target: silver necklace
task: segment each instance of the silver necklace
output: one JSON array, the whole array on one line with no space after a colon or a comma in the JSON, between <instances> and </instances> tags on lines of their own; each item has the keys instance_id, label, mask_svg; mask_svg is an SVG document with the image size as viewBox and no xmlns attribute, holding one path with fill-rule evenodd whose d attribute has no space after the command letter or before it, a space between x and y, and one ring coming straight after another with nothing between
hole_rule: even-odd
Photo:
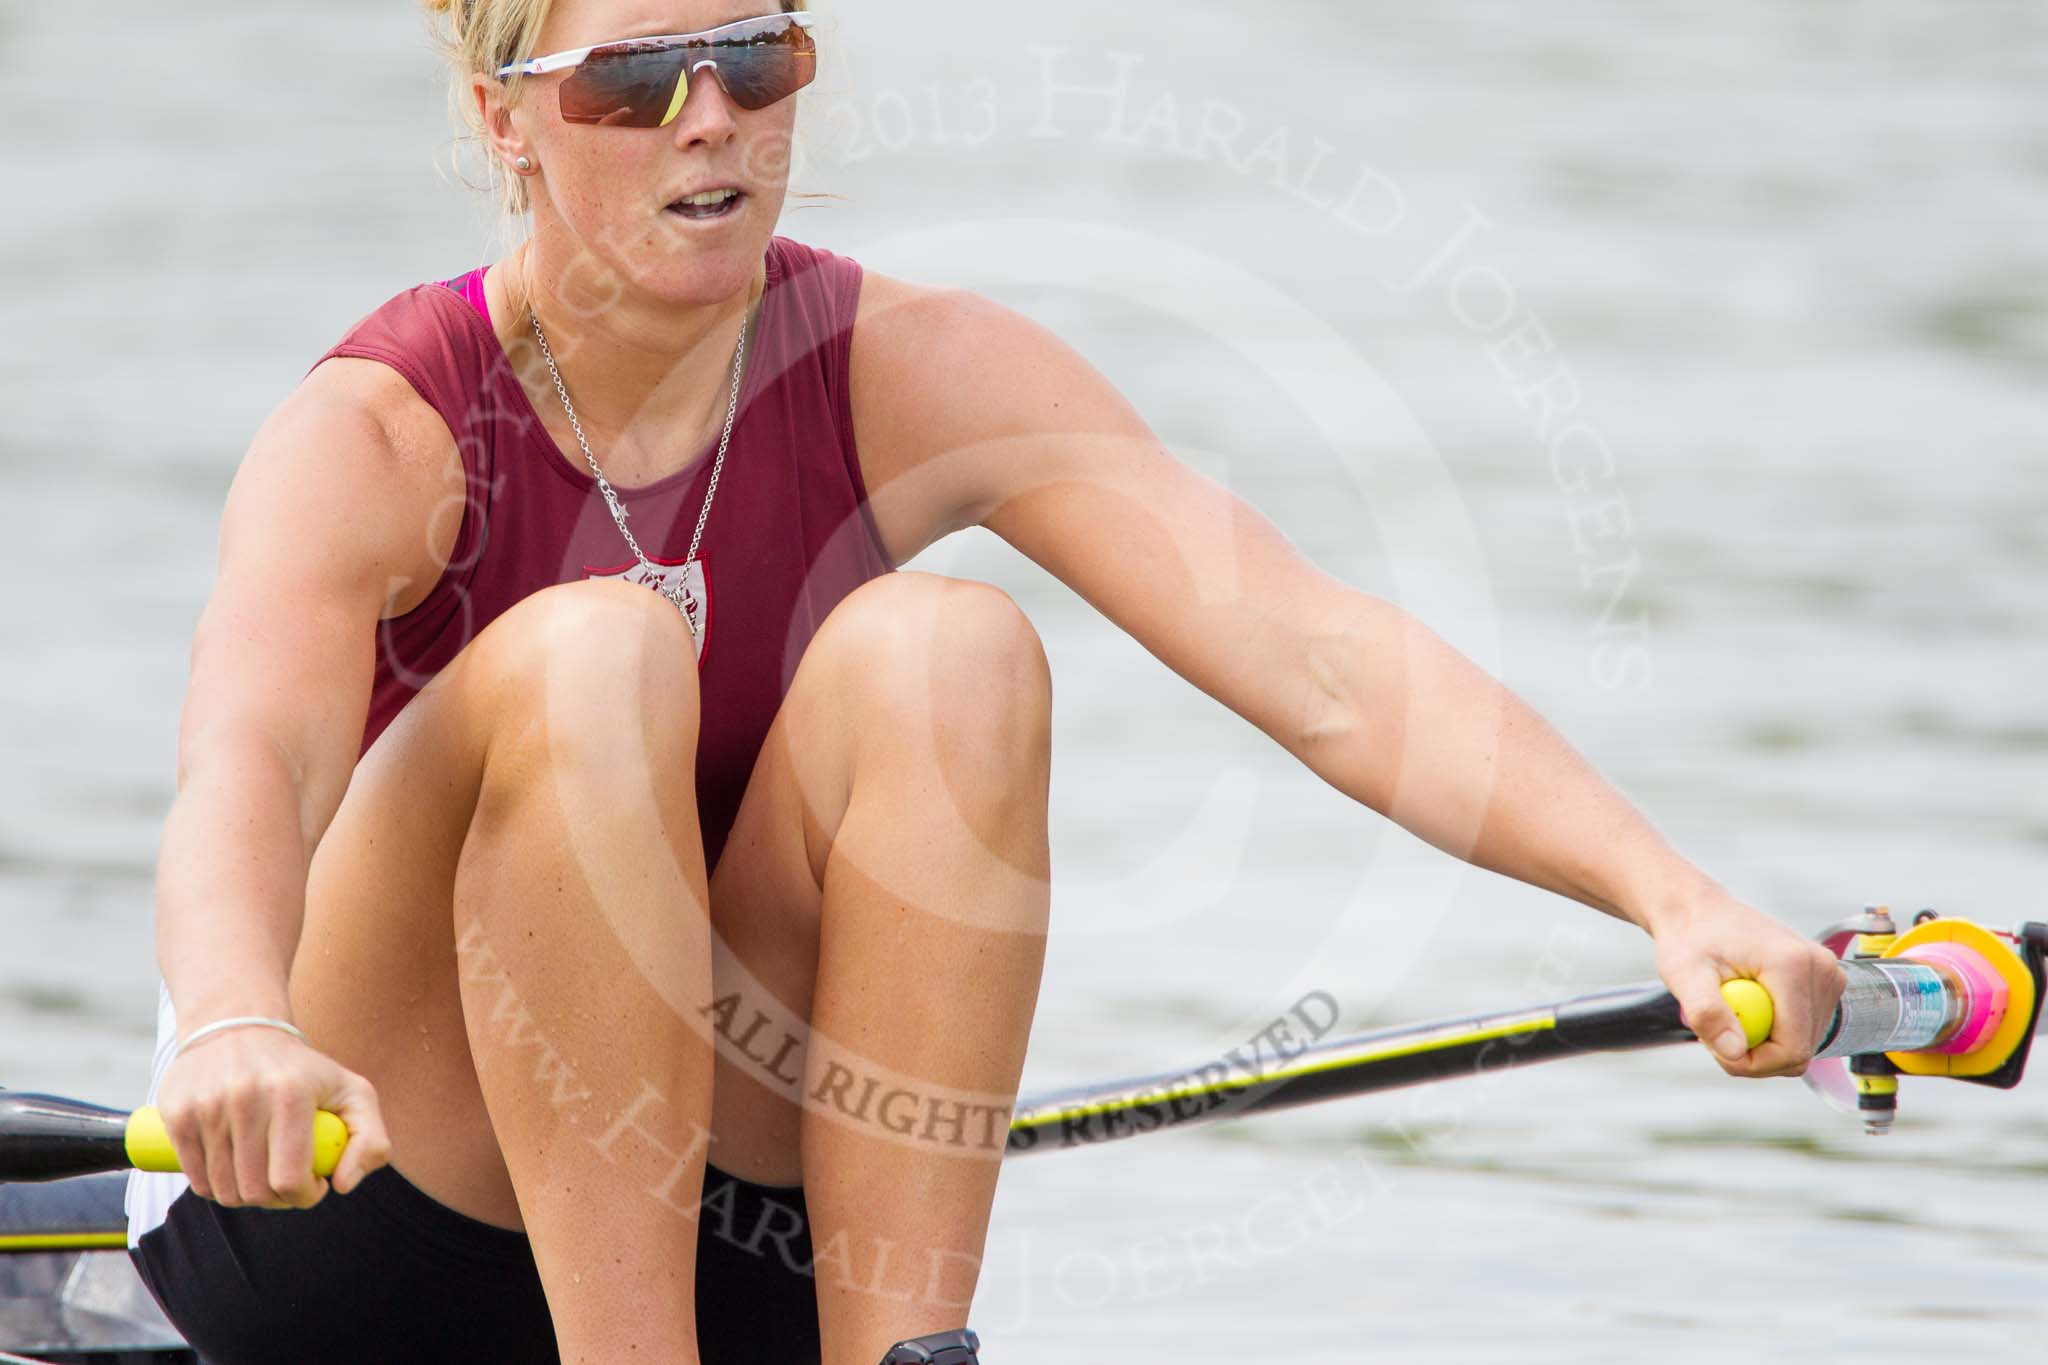
<instances>
[{"instance_id":1,"label":"silver necklace","mask_svg":"<svg viewBox=\"0 0 2048 1365\"><path fill-rule=\"evenodd\" d=\"M684 561L672 584L665 586L665 575L648 559L628 526L628 512L599 466L580 424L536 312L528 312L543 357L571 428L618 530L655 590L677 607L694 637L699 637L698 604L688 586L687 567L696 562L709 515L718 488L736 417L743 372L747 330L744 318L735 354L728 406L707 489Z\"/></svg>"}]
</instances>

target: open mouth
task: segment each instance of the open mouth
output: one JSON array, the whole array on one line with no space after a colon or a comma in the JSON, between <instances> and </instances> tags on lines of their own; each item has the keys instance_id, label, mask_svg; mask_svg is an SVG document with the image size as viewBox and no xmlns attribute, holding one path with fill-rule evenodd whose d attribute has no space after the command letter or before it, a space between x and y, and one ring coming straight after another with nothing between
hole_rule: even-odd
<instances>
[{"instance_id":1,"label":"open mouth","mask_svg":"<svg viewBox=\"0 0 2048 1365\"><path fill-rule=\"evenodd\" d=\"M692 221L709 221L729 217L737 213L746 196L743 192L731 187L724 187L682 197L667 205L667 212Z\"/></svg>"}]
</instances>

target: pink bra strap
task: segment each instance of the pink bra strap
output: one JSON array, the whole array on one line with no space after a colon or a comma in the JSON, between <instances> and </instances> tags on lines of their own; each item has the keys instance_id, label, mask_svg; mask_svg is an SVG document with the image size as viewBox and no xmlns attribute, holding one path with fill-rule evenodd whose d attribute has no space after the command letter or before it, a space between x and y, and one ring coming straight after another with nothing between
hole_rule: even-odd
<instances>
[{"instance_id":1,"label":"pink bra strap","mask_svg":"<svg viewBox=\"0 0 2048 1365\"><path fill-rule=\"evenodd\" d=\"M488 267L480 267L457 279L444 282L447 287L454 290L477 310L487 324L492 321L484 286L484 277Z\"/></svg>"}]
</instances>

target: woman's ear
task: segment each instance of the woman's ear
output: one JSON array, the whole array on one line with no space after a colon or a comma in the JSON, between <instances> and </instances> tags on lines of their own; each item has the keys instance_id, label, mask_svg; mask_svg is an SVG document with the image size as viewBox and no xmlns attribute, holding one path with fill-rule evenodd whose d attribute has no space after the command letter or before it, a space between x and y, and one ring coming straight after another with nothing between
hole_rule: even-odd
<instances>
[{"instance_id":1,"label":"woman's ear","mask_svg":"<svg viewBox=\"0 0 2048 1365\"><path fill-rule=\"evenodd\" d=\"M537 156L516 123L513 110L506 100L507 87L501 82L480 74L471 76L471 94L476 103L483 134L494 158L516 174L531 174L537 167Z\"/></svg>"}]
</instances>

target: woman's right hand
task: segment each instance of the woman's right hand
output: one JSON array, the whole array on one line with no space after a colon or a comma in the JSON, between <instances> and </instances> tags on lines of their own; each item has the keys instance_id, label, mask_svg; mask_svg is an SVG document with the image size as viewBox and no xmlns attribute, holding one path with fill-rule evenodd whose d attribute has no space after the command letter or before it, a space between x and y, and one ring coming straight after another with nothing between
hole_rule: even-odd
<instances>
[{"instance_id":1,"label":"woman's right hand","mask_svg":"<svg viewBox=\"0 0 2048 1365\"><path fill-rule=\"evenodd\" d=\"M157 1105L186 1177L197 1194L226 1206L311 1207L326 1195L331 1183L313 1173L313 1118L317 1109L333 1111L345 1123L350 1135L330 1186L344 1196L389 1159L389 1142L372 1084L286 1033L268 1027L231 1029L207 1038L173 1060L159 1087Z\"/></svg>"}]
</instances>

